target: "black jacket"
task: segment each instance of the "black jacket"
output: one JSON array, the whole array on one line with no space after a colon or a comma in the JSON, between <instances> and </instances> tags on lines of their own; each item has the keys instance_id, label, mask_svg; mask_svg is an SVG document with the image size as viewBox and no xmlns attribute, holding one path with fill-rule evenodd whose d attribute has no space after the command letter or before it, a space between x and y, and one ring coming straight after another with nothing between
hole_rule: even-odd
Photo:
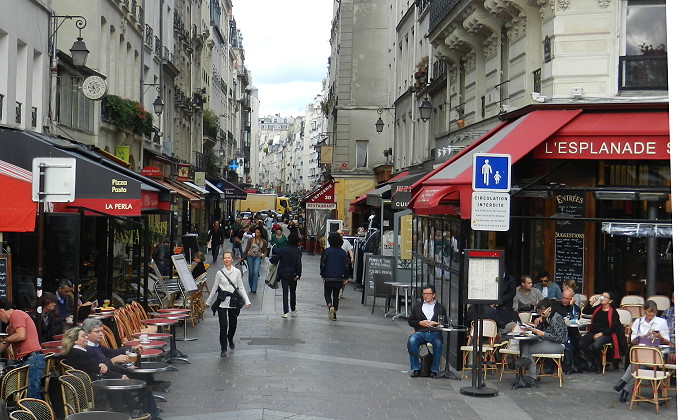
<instances>
[{"instance_id":1,"label":"black jacket","mask_svg":"<svg viewBox=\"0 0 679 420\"><path fill-rule=\"evenodd\" d=\"M33 320L35 324L38 335L39 342L41 343L54 340L53 336L63 333L63 323L56 310L50 311L47 314L47 323L43 318L42 313L38 313L37 310L31 313L30 316Z\"/></svg>"},{"instance_id":2,"label":"black jacket","mask_svg":"<svg viewBox=\"0 0 679 420\"><path fill-rule=\"evenodd\" d=\"M427 319L423 312L422 308L423 302L417 302L412 308L408 321L409 325L415 329L415 332L440 331L440 330L419 325L419 322ZM434 308L433 321L437 321L437 317L440 315L446 316L446 311L444 306L436 301Z\"/></svg>"},{"instance_id":3,"label":"black jacket","mask_svg":"<svg viewBox=\"0 0 679 420\"><path fill-rule=\"evenodd\" d=\"M270 262L274 264L278 263L278 270L277 272L279 279L290 279L294 277L301 278L302 264L302 253L301 249L295 246L289 245L279 248L276 254L270 258Z\"/></svg>"},{"instance_id":4,"label":"black jacket","mask_svg":"<svg viewBox=\"0 0 679 420\"><path fill-rule=\"evenodd\" d=\"M350 265L351 265L350 259L347 253L343 249L336 247L329 247L324 250L321 256L320 267L320 274L323 279L332 279L336 280L349 278L351 271Z\"/></svg>"}]
</instances>

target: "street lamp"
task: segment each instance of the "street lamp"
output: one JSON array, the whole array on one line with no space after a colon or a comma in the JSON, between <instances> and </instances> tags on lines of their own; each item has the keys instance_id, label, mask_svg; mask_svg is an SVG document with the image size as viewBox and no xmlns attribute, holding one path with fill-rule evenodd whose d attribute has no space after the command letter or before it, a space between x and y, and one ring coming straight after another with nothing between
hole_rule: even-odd
<instances>
[{"instance_id":1,"label":"street lamp","mask_svg":"<svg viewBox=\"0 0 679 420\"><path fill-rule=\"evenodd\" d=\"M382 121L381 114L383 113L384 109L391 110L396 109L393 107L382 107L384 108L379 108L378 107L377 112L379 116L378 119L375 124L375 127L378 134L383 132L384 126L385 125L383 119Z\"/></svg>"},{"instance_id":2,"label":"street lamp","mask_svg":"<svg viewBox=\"0 0 679 420\"><path fill-rule=\"evenodd\" d=\"M70 50L72 59L74 66L81 67L85 66L89 51L82 37L82 29L86 27L87 23L86 18L82 16L60 15L52 14L52 33L50 37L51 39L52 49L51 53L52 59L56 59L57 41L57 33L62 24L67 20L76 19L75 24L76 27L79 31L79 35Z\"/></svg>"},{"instance_id":3,"label":"street lamp","mask_svg":"<svg viewBox=\"0 0 679 420\"><path fill-rule=\"evenodd\" d=\"M433 108L431 102L426 98L425 98L418 107L419 109L421 119L425 122L429 120L431 116Z\"/></svg>"},{"instance_id":4,"label":"street lamp","mask_svg":"<svg viewBox=\"0 0 679 420\"><path fill-rule=\"evenodd\" d=\"M163 113L164 107L164 102L160 96L158 96L153 103L153 105L154 113L159 116Z\"/></svg>"}]
</instances>

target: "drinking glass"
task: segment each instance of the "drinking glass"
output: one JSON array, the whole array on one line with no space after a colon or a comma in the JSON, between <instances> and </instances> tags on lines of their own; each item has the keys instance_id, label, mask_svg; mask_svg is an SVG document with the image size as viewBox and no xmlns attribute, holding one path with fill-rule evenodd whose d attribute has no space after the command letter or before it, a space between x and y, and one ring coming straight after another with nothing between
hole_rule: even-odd
<instances>
[{"instance_id":1,"label":"drinking glass","mask_svg":"<svg viewBox=\"0 0 679 420\"><path fill-rule=\"evenodd\" d=\"M438 315L438 323L440 326L444 326L445 320L445 316L443 315Z\"/></svg>"}]
</instances>

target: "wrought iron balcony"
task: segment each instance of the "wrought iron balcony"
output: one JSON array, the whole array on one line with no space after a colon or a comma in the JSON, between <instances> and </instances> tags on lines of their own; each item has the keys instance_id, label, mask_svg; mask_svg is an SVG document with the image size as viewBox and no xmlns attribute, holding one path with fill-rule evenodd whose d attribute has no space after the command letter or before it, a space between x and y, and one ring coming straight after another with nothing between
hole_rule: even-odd
<instances>
[{"instance_id":1,"label":"wrought iron balcony","mask_svg":"<svg viewBox=\"0 0 679 420\"><path fill-rule=\"evenodd\" d=\"M146 24L145 27L145 42L149 47L153 47L154 36L153 35L153 29L150 25Z\"/></svg>"},{"instance_id":2,"label":"wrought iron balcony","mask_svg":"<svg viewBox=\"0 0 679 420\"><path fill-rule=\"evenodd\" d=\"M623 56L619 57L619 66L618 85L620 90L668 90L668 72L667 55L641 55L639 56Z\"/></svg>"}]
</instances>

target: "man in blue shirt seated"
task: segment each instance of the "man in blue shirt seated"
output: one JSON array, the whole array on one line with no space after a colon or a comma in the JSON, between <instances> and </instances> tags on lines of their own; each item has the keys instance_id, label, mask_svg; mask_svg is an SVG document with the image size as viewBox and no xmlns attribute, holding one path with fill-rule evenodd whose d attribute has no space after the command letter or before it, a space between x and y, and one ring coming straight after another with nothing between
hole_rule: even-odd
<instances>
[{"instance_id":1,"label":"man in blue shirt seated","mask_svg":"<svg viewBox=\"0 0 679 420\"><path fill-rule=\"evenodd\" d=\"M408 339L407 347L410 355L410 365L412 372L411 377L416 377L420 376L421 362L419 356L419 347L424 344L431 343L433 348L433 359L431 369L431 377L436 378L438 374L443 341L441 330L434 327L439 324L438 319L439 314L446 318L446 311L443 305L435 301L435 287L431 285L424 285L422 291L422 295L423 301L416 303L413 307L408 320L409 325L413 327L415 331Z\"/></svg>"},{"instance_id":2,"label":"man in blue shirt seated","mask_svg":"<svg viewBox=\"0 0 679 420\"><path fill-rule=\"evenodd\" d=\"M544 297L544 298L551 299L560 300L562 295L561 288L555 283L551 281L549 273L546 271L542 271L537 275L538 281L533 287L541 291Z\"/></svg>"},{"instance_id":3,"label":"man in blue shirt seated","mask_svg":"<svg viewBox=\"0 0 679 420\"><path fill-rule=\"evenodd\" d=\"M73 286L71 281L64 279L59 282L58 287L56 291L57 303L57 308L59 315L62 320L72 314L74 297L73 290Z\"/></svg>"}]
</instances>

